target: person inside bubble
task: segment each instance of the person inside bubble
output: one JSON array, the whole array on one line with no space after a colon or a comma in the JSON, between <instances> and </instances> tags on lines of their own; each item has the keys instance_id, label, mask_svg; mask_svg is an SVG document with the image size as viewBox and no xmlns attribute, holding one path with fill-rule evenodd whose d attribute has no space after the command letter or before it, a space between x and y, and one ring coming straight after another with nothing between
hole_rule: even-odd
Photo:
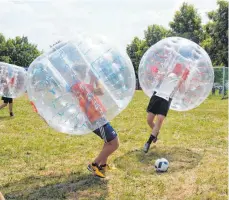
<instances>
[{"instance_id":1,"label":"person inside bubble","mask_svg":"<svg viewBox=\"0 0 229 200\"><path fill-rule=\"evenodd\" d=\"M13 109L13 98L7 97L9 94L9 85L11 82L8 77L8 72L5 68L1 67L0 70L1 88L2 86L1 91L3 92L2 101L3 99L3 104L0 105L0 110L7 106L9 103L9 113L12 118L14 116Z\"/></svg>"},{"instance_id":2,"label":"person inside bubble","mask_svg":"<svg viewBox=\"0 0 229 200\"><path fill-rule=\"evenodd\" d=\"M157 137L162 126L163 122L166 117L170 107L172 99L174 95L178 90L182 93L185 90L183 82L187 79L189 73L189 69L184 67L181 63L177 63L174 67L172 71L167 74L162 78L160 78L160 80L157 85L149 102L147 109L147 122L150 127L152 131L148 140L145 144L143 148L143 152L147 153L149 149L152 142L156 144L157 138ZM155 123L154 122L154 121L157 115L157 119Z\"/></svg>"},{"instance_id":3,"label":"person inside bubble","mask_svg":"<svg viewBox=\"0 0 229 200\"><path fill-rule=\"evenodd\" d=\"M77 78L76 83L71 86L71 91L78 100L82 111L84 112L88 119L89 123L94 124L98 123L100 120L104 120L104 113L107 111L98 97L104 95L104 90L98 78L94 74L90 69L89 71L86 63L77 63L73 66L73 70ZM107 163L108 158L112 153L118 149L119 145L118 135L114 129L107 120L104 125L100 126L98 124L97 129L93 130L94 133L102 139L104 140L104 144L101 151L98 156L94 160L94 161L87 166L87 169L97 176L101 178L105 178L105 172L110 169L109 165ZM88 81L90 83L85 83Z\"/></svg>"}]
</instances>

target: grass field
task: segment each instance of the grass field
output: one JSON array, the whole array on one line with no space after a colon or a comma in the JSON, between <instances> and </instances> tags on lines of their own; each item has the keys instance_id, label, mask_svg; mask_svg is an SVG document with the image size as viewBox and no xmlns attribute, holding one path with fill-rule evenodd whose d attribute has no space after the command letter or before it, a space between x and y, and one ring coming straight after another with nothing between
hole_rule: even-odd
<instances>
[{"instance_id":1,"label":"grass field","mask_svg":"<svg viewBox=\"0 0 229 200\"><path fill-rule=\"evenodd\" d=\"M108 161L117 168L107 173L107 178L102 180L93 176L87 171L86 166L98 153L103 142L93 134L81 136L72 136L59 133L48 127L32 109L26 96L15 100L15 117L12 119L8 117L8 109L0 110L0 190L5 196L6 200L19 199L60 200L58 199L81 200L155 200L228 200L228 171L227 132L228 125L227 121L228 101L215 97L210 97L197 108L187 112L178 112L170 111L160 134L157 144L152 147L148 154L142 153L142 148L151 131L147 126L145 109L149 100L141 91L137 91L133 100L125 110L111 122L119 135L120 141L120 147ZM157 174L154 169L154 160L160 157L166 157L170 163L170 167L168 173Z\"/></svg>"}]
</instances>

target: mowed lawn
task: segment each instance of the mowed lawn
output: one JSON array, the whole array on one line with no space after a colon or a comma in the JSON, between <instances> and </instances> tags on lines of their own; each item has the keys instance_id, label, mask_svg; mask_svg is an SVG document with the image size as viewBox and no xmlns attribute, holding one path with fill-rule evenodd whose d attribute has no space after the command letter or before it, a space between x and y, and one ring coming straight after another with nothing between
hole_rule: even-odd
<instances>
[{"instance_id":1,"label":"mowed lawn","mask_svg":"<svg viewBox=\"0 0 229 200\"><path fill-rule=\"evenodd\" d=\"M210 97L197 108L187 112L180 112L170 111L160 134L157 144L153 146L147 154L142 152L142 148L149 135L150 131L146 122L146 114L145 110L149 99L140 91L136 91L134 98L125 111L124 111L111 122L113 126L118 132L120 140L120 148L111 156L109 163L117 168L107 173L107 177L103 179L96 178L87 171L87 165L100 151L103 141L93 134L81 136L73 136L56 132L47 125L32 109L26 96L15 100L15 117L10 119L6 108L0 111L0 190L5 196L7 200L14 199L28 199L51 200L65 199L112 200L212 200L228 200L227 190L228 170L227 136L228 128L228 100L222 100L218 97ZM168 173L157 174L154 169L154 160L163 156L170 161L170 167Z\"/></svg>"}]
</instances>

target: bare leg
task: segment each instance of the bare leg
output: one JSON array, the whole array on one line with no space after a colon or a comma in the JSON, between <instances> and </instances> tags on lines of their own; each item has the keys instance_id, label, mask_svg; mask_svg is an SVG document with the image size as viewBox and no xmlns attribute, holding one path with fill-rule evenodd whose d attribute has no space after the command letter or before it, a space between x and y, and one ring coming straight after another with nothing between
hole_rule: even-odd
<instances>
[{"instance_id":1,"label":"bare leg","mask_svg":"<svg viewBox=\"0 0 229 200\"><path fill-rule=\"evenodd\" d=\"M107 161L108 157L105 158L100 160L99 166L100 165L102 165L107 163ZM107 147L107 143L104 143L102 151L104 150L105 151ZM98 157L97 156L97 158L98 158Z\"/></svg>"},{"instance_id":2,"label":"bare leg","mask_svg":"<svg viewBox=\"0 0 229 200\"><path fill-rule=\"evenodd\" d=\"M2 103L4 104L0 105L0 109L1 109L7 106L7 103Z\"/></svg>"},{"instance_id":3,"label":"bare leg","mask_svg":"<svg viewBox=\"0 0 229 200\"><path fill-rule=\"evenodd\" d=\"M147 122L150 127L151 127L152 131L154 131L152 130L156 127L155 126L154 120L156 115L152 113L148 112L147 117ZM157 138L154 136L152 136L152 132L151 132L150 136L147 142L147 143L151 144L151 142L155 139Z\"/></svg>"},{"instance_id":4,"label":"bare leg","mask_svg":"<svg viewBox=\"0 0 229 200\"><path fill-rule=\"evenodd\" d=\"M102 150L98 156L94 161L94 163L97 163L98 165L102 165L107 163L107 160L110 155L116 150L117 150L119 146L119 141L117 136L116 138L109 142L105 143Z\"/></svg>"},{"instance_id":5,"label":"bare leg","mask_svg":"<svg viewBox=\"0 0 229 200\"><path fill-rule=\"evenodd\" d=\"M9 112L13 112L13 103L9 103Z\"/></svg>"},{"instance_id":6,"label":"bare leg","mask_svg":"<svg viewBox=\"0 0 229 200\"><path fill-rule=\"evenodd\" d=\"M157 137L158 134L161 128L163 122L165 118L166 117L162 115L158 115L157 118L155 125L152 131L152 135L156 137Z\"/></svg>"},{"instance_id":7,"label":"bare leg","mask_svg":"<svg viewBox=\"0 0 229 200\"><path fill-rule=\"evenodd\" d=\"M156 122L153 127L152 132L148 140L145 144L143 150L146 154L147 153L149 149L152 142L154 142L154 144L157 140L157 135L158 135L163 122L165 118L165 116L161 115L157 115L157 119ZM148 121L148 118L147 119Z\"/></svg>"},{"instance_id":8,"label":"bare leg","mask_svg":"<svg viewBox=\"0 0 229 200\"><path fill-rule=\"evenodd\" d=\"M155 114L148 112L147 117L147 122L150 127L151 127L152 131L155 125L153 121L154 121L155 115Z\"/></svg>"}]
</instances>

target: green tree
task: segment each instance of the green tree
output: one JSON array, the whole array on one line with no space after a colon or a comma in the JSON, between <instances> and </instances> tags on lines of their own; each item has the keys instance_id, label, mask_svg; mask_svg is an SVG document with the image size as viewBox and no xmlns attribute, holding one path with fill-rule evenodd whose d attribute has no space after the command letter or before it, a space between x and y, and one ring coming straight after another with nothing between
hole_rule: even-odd
<instances>
[{"instance_id":1,"label":"green tree","mask_svg":"<svg viewBox=\"0 0 229 200\"><path fill-rule=\"evenodd\" d=\"M223 66L228 66L228 2L224 0L218 0L217 2L218 8L216 11L212 11L208 13L208 16L210 20L204 27L204 39L201 44L206 50L210 56L214 65Z\"/></svg>"},{"instance_id":2,"label":"green tree","mask_svg":"<svg viewBox=\"0 0 229 200\"><path fill-rule=\"evenodd\" d=\"M0 61L6 62L12 64L13 64L24 67L29 66L33 60L41 54L41 53L37 48L37 46L28 42L28 38L23 36L24 37L20 37L18 36L14 39L8 39L7 42L2 34L0 34Z\"/></svg>"},{"instance_id":3,"label":"green tree","mask_svg":"<svg viewBox=\"0 0 229 200\"><path fill-rule=\"evenodd\" d=\"M135 71L136 76L138 79L138 69L140 61L145 52L149 49L148 48L167 36L169 33L169 31L165 28L162 26L154 24L155 25L148 26L147 30L144 31L145 39L142 40L137 37L135 37L131 43L131 44L128 45L126 50L133 64Z\"/></svg>"},{"instance_id":4,"label":"green tree","mask_svg":"<svg viewBox=\"0 0 229 200\"><path fill-rule=\"evenodd\" d=\"M4 38L3 34L0 33L0 61L8 63L10 62L10 57L6 55L7 50L5 36Z\"/></svg>"},{"instance_id":5,"label":"green tree","mask_svg":"<svg viewBox=\"0 0 229 200\"><path fill-rule=\"evenodd\" d=\"M8 45L8 54L9 54L11 59L11 63L20 66L29 66L34 59L40 55L40 53L36 45L31 44L28 42L28 38L23 36L21 39L21 37L17 37L13 40L10 39L7 41Z\"/></svg>"},{"instance_id":6,"label":"green tree","mask_svg":"<svg viewBox=\"0 0 229 200\"><path fill-rule=\"evenodd\" d=\"M148 47L145 40L141 40L137 37L135 37L133 41L132 40L131 44L127 45L126 51L130 58L133 64L135 71L136 76L138 79L138 69L141 58L146 51L147 51Z\"/></svg>"},{"instance_id":7,"label":"green tree","mask_svg":"<svg viewBox=\"0 0 229 200\"><path fill-rule=\"evenodd\" d=\"M169 32L167 29L162 26L154 24L155 25L148 26L147 30L144 31L145 39L148 46L149 47L153 45L159 41L167 36L168 36Z\"/></svg>"},{"instance_id":8,"label":"green tree","mask_svg":"<svg viewBox=\"0 0 229 200\"><path fill-rule=\"evenodd\" d=\"M203 32L201 22L201 18L197 11L194 7L193 5L189 5L188 3L183 3L179 11L176 11L173 19L174 20L169 23L172 33L171 31L171 35L183 37L191 40L199 44L203 36L202 37Z\"/></svg>"}]
</instances>

